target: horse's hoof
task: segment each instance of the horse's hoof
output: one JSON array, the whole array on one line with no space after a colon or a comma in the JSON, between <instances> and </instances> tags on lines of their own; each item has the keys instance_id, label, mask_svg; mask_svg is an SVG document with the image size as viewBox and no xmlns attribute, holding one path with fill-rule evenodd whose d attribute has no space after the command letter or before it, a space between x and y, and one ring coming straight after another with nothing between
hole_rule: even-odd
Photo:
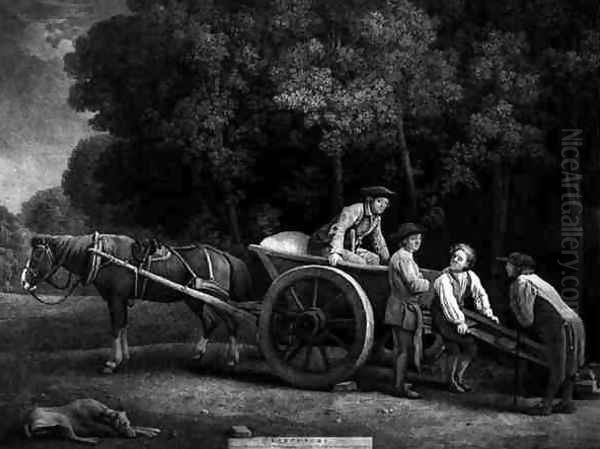
<instances>
[{"instance_id":1,"label":"horse's hoof","mask_svg":"<svg viewBox=\"0 0 600 449\"><path fill-rule=\"evenodd\" d=\"M237 364L235 360L229 360L226 365L230 368L234 368Z\"/></svg>"},{"instance_id":2,"label":"horse's hoof","mask_svg":"<svg viewBox=\"0 0 600 449\"><path fill-rule=\"evenodd\" d=\"M203 353L197 353L193 355L191 359L194 361L201 361L205 354Z\"/></svg>"},{"instance_id":3,"label":"horse's hoof","mask_svg":"<svg viewBox=\"0 0 600 449\"><path fill-rule=\"evenodd\" d=\"M110 361L106 361L100 370L101 375L102 374L112 374L116 372L119 365L114 362Z\"/></svg>"}]
</instances>

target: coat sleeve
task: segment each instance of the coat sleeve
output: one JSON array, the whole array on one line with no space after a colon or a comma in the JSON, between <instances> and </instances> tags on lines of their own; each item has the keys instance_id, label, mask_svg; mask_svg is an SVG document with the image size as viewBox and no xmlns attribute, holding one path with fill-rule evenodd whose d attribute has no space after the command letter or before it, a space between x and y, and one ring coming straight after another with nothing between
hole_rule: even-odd
<instances>
[{"instance_id":1,"label":"coat sleeve","mask_svg":"<svg viewBox=\"0 0 600 449\"><path fill-rule=\"evenodd\" d=\"M330 233L332 236L331 242L332 252L341 252L344 248L344 242L346 231L358 221L361 215L361 210L360 205L352 205L344 208L340 214L338 221L330 227Z\"/></svg>"},{"instance_id":2,"label":"coat sleeve","mask_svg":"<svg viewBox=\"0 0 600 449\"><path fill-rule=\"evenodd\" d=\"M524 327L528 327L532 325L534 320L533 308L537 292L534 285L524 279L517 278L510 287L510 307L520 325Z\"/></svg>"},{"instance_id":3,"label":"coat sleeve","mask_svg":"<svg viewBox=\"0 0 600 449\"><path fill-rule=\"evenodd\" d=\"M397 262L397 267L395 267L398 271L404 283L411 294L423 293L428 291L430 287L430 282L422 276L421 272L418 269L418 267L414 261L408 258L398 257Z\"/></svg>"},{"instance_id":4,"label":"coat sleeve","mask_svg":"<svg viewBox=\"0 0 600 449\"><path fill-rule=\"evenodd\" d=\"M380 218L378 222L372 233L372 242L374 250L379 256L382 264L387 264L390 258L389 251L385 240L382 233L381 226L381 222Z\"/></svg>"},{"instance_id":5,"label":"coat sleeve","mask_svg":"<svg viewBox=\"0 0 600 449\"><path fill-rule=\"evenodd\" d=\"M471 278L471 294L474 301L475 307L477 311L486 317L491 318L496 318L491 308L487 292L482 285L480 279L475 272L469 271L468 274Z\"/></svg>"},{"instance_id":6,"label":"coat sleeve","mask_svg":"<svg viewBox=\"0 0 600 449\"><path fill-rule=\"evenodd\" d=\"M447 275L442 275L436 279L434 283L434 288L435 292L439 298L442 310L445 317L448 321L456 325L465 323L465 317L454 294L451 283Z\"/></svg>"}]
</instances>

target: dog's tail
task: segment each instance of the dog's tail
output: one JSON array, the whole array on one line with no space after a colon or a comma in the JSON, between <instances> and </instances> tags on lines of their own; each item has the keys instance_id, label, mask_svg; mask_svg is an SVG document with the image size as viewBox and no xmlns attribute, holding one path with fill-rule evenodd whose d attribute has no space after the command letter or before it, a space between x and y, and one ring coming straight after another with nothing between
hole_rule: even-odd
<instances>
[{"instance_id":1,"label":"dog's tail","mask_svg":"<svg viewBox=\"0 0 600 449\"><path fill-rule=\"evenodd\" d=\"M31 438L32 436L30 425L29 423L23 426L23 428L25 435L27 438Z\"/></svg>"}]
</instances>

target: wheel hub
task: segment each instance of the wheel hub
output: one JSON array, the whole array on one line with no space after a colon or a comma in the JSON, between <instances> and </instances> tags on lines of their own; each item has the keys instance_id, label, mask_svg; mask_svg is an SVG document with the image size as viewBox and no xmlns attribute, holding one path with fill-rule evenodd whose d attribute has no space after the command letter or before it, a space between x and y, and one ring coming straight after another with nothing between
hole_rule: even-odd
<instances>
[{"instance_id":1,"label":"wheel hub","mask_svg":"<svg viewBox=\"0 0 600 449\"><path fill-rule=\"evenodd\" d=\"M326 323L326 315L319 309L308 309L299 316L296 322L296 330L299 336L304 339L316 337L325 327Z\"/></svg>"}]
</instances>

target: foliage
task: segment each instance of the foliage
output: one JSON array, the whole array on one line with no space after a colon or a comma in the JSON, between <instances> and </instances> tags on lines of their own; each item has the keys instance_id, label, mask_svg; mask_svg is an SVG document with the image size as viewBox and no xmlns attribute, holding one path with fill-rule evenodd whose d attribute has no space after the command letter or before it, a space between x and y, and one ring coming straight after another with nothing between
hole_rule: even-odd
<instances>
[{"instance_id":1,"label":"foliage","mask_svg":"<svg viewBox=\"0 0 600 449\"><path fill-rule=\"evenodd\" d=\"M27 201L23 203L22 208L21 216L23 224L31 231L36 233L53 234L78 234L85 233L87 229L84 216L73 209L68 199L64 194L60 186L48 189L39 191L35 194Z\"/></svg>"},{"instance_id":2,"label":"foliage","mask_svg":"<svg viewBox=\"0 0 600 449\"><path fill-rule=\"evenodd\" d=\"M475 103L476 110L470 114L466 129L466 142L457 142L444 154L441 162L445 175L440 182L442 194L447 194L463 186L470 188L479 188L479 172L495 164L513 165L521 158L539 158L543 155L541 131L527 118L538 98L540 89L539 77L529 60L527 44L524 35L491 31L485 41L474 44L474 56L470 62L469 73L470 95L482 99Z\"/></svg>"},{"instance_id":3,"label":"foliage","mask_svg":"<svg viewBox=\"0 0 600 449\"><path fill-rule=\"evenodd\" d=\"M88 34L77 41L76 52L65 57L66 68L76 80L69 101L78 108L98 111L91 121L93 126L121 138L98 162L109 176L102 181L104 198L111 203L126 201L135 220L142 224L164 226L171 234L185 228L189 217L202 212L207 203L222 225L235 225L229 215L244 198L254 173L255 146L265 139L262 129L272 108L265 75L269 63L258 53L257 40L261 38L251 11L242 7L228 12L215 5L195 8L195 2L158 2L132 16L114 18L93 27Z\"/></svg>"},{"instance_id":4,"label":"foliage","mask_svg":"<svg viewBox=\"0 0 600 449\"><path fill-rule=\"evenodd\" d=\"M21 268L24 264L26 251L26 243L27 233L20 223L17 217L9 212L4 206L0 206L0 288L5 290L14 287L18 283L19 273Z\"/></svg>"},{"instance_id":5,"label":"foliage","mask_svg":"<svg viewBox=\"0 0 600 449\"><path fill-rule=\"evenodd\" d=\"M272 26L281 32L287 32L290 37L272 74L280 90L274 101L280 106L303 114L306 128L317 127L321 134L320 147L328 156L337 156L350 150L368 150L371 143L388 142L388 150L395 147L399 130L403 134L405 118L439 116L446 107L461 98L461 89L455 80L455 70L451 55L433 48L436 34L434 22L421 10L408 1L396 1L378 2L374 7L356 7L345 11L328 3L307 1L277 2L282 11L294 11L294 16L278 14L274 16ZM338 173L338 182L344 182Z\"/></svg>"},{"instance_id":6,"label":"foliage","mask_svg":"<svg viewBox=\"0 0 600 449\"><path fill-rule=\"evenodd\" d=\"M296 229L310 232L331 216L332 179L342 184L348 202L363 184L386 184L406 194L403 151L408 152L426 222L442 224L445 217L456 217L457 228L447 234L486 235L496 217L482 221L472 204L493 204L493 169L501 164L505 174L524 173L530 191L545 176L556 176L560 128L581 126L592 141L598 141L598 33L594 29L595 7L589 2L543 1L528 4L514 0L503 2L409 0L350 1L346 2L298 0L199 2L184 0L130 0L131 14L100 22L77 41L75 52L65 57L66 69L75 80L69 102L79 110L93 112L92 125L114 138L104 150L88 150L93 170L85 168L83 149L76 150L63 186L76 205L98 222L104 220L114 226L138 226L174 237L204 239L230 246L235 240L235 222L244 242L255 241L275 230ZM385 219L386 232L405 216L405 206L400 200L393 205L398 215ZM473 202L456 201L456 193L466 188ZM76 190L86 177L90 182L86 192ZM599 162L590 150L584 156L591 163ZM543 222L537 217L529 226L537 230Z\"/></svg>"},{"instance_id":7,"label":"foliage","mask_svg":"<svg viewBox=\"0 0 600 449\"><path fill-rule=\"evenodd\" d=\"M98 134L80 141L73 150L70 156L67 167L62 177L62 188L70 203L75 209L85 214L91 222L98 226L109 224L113 220L113 216L119 212L115 206L111 206L103 202L102 191L102 172L98 172L99 161L113 140L108 134Z\"/></svg>"}]
</instances>

